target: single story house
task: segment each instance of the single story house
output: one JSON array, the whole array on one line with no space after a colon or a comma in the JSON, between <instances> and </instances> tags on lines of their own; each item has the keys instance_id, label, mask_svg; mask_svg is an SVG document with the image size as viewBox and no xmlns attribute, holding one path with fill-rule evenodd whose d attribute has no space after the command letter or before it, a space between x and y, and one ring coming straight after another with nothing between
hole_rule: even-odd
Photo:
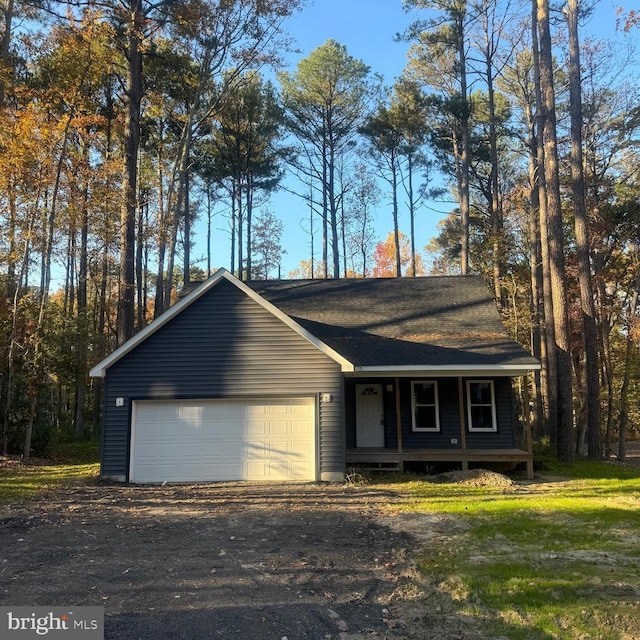
<instances>
[{"instance_id":1,"label":"single story house","mask_svg":"<svg viewBox=\"0 0 640 640\"><path fill-rule=\"evenodd\" d=\"M508 336L482 278L475 276L452 276L243 282L222 268L91 370L91 376L104 378L104 417L101 474L106 478L136 483L259 480L341 481L348 467L361 464L400 468L408 462L456 462L467 468L469 463L526 462L532 475L531 445L522 444L522 430L514 405L513 378L539 368L539 362Z\"/></svg>"}]
</instances>

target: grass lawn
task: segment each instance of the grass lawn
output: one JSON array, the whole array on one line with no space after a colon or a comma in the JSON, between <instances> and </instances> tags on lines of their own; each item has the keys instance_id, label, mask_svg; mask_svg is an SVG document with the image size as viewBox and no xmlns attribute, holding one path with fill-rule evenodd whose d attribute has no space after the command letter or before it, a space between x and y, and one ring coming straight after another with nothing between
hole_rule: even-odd
<instances>
[{"instance_id":1,"label":"grass lawn","mask_svg":"<svg viewBox=\"0 0 640 640\"><path fill-rule=\"evenodd\" d=\"M519 483L509 487L494 488L412 481L399 484L397 490L407 496L403 510L439 514L456 519L457 526L451 536L423 548L419 558L419 567L426 580L448 594L457 614L477 618L486 633L515 640L581 639L622 640L640 639L640 469L610 464L581 462L571 466L554 465L535 483Z\"/></svg>"},{"instance_id":2,"label":"grass lawn","mask_svg":"<svg viewBox=\"0 0 640 640\"><path fill-rule=\"evenodd\" d=\"M98 478L99 463L71 464L30 464L24 465L16 462L0 459L0 504L5 503L18 502L35 497L47 491L63 485L83 485Z\"/></svg>"}]
</instances>

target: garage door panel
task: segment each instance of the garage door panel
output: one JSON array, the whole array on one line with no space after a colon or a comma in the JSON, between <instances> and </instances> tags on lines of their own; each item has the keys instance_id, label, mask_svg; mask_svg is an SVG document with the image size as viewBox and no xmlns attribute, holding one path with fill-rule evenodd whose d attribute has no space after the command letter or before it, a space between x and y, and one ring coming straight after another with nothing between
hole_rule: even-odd
<instances>
[{"instance_id":1,"label":"garage door panel","mask_svg":"<svg viewBox=\"0 0 640 640\"><path fill-rule=\"evenodd\" d=\"M292 420L290 424L291 424L291 430L292 434L296 435L300 435L304 436L309 434L312 428L307 421L297 420Z\"/></svg>"},{"instance_id":2,"label":"garage door panel","mask_svg":"<svg viewBox=\"0 0 640 640\"><path fill-rule=\"evenodd\" d=\"M203 417L203 407L191 406L189 407L181 407L176 413L175 419L185 425L190 425L197 426L201 424Z\"/></svg>"},{"instance_id":3,"label":"garage door panel","mask_svg":"<svg viewBox=\"0 0 640 640\"><path fill-rule=\"evenodd\" d=\"M225 480L316 480L315 403L312 399L228 401L135 402L134 406L130 479L135 482L187 482Z\"/></svg>"},{"instance_id":4,"label":"garage door panel","mask_svg":"<svg viewBox=\"0 0 640 640\"><path fill-rule=\"evenodd\" d=\"M292 443L291 452L295 457L307 458L311 453L311 448L308 443L300 442Z\"/></svg>"},{"instance_id":5,"label":"garage door panel","mask_svg":"<svg viewBox=\"0 0 640 640\"><path fill-rule=\"evenodd\" d=\"M287 436L289 432L289 423L285 420L274 419L269 421L269 435L274 436Z\"/></svg>"},{"instance_id":6,"label":"garage door panel","mask_svg":"<svg viewBox=\"0 0 640 640\"><path fill-rule=\"evenodd\" d=\"M298 464L293 462L291 466L291 473L294 478L299 479L304 479L305 467L303 464Z\"/></svg>"},{"instance_id":7,"label":"garage door panel","mask_svg":"<svg viewBox=\"0 0 640 640\"><path fill-rule=\"evenodd\" d=\"M254 462L248 462L246 466L247 472L250 475L256 477L266 477L268 473L268 466L266 463Z\"/></svg>"},{"instance_id":8,"label":"garage door panel","mask_svg":"<svg viewBox=\"0 0 640 640\"><path fill-rule=\"evenodd\" d=\"M244 425L244 430L248 437L255 437L264 436L268 434L268 425L267 421L255 421L254 419L251 423ZM242 425L238 428L242 429Z\"/></svg>"}]
</instances>

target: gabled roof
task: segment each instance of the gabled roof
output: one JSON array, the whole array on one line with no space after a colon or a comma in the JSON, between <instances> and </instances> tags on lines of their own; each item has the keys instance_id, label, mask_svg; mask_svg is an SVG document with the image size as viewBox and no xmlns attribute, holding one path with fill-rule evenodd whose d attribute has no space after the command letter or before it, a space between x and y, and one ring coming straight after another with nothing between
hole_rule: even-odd
<instances>
[{"instance_id":1,"label":"gabled roof","mask_svg":"<svg viewBox=\"0 0 640 640\"><path fill-rule=\"evenodd\" d=\"M106 370L223 279L229 281L300 335L341 365L343 372L377 375L408 372L429 375L465 375L486 374L519 375L540 367L538 362L508 336L482 278L474 276L456 276L404 278L270 281L242 282L222 268L93 368L89 375L104 378Z\"/></svg>"},{"instance_id":2,"label":"gabled roof","mask_svg":"<svg viewBox=\"0 0 640 640\"><path fill-rule=\"evenodd\" d=\"M438 370L522 372L539 368L539 362L508 336L495 305L481 276L431 276L412 278L388 278L270 281L251 282L247 285L337 352L354 364L357 371L419 371Z\"/></svg>"},{"instance_id":3,"label":"gabled roof","mask_svg":"<svg viewBox=\"0 0 640 640\"><path fill-rule=\"evenodd\" d=\"M241 281L224 269L219 269L216 273L200 284L187 295L183 297L174 305L104 359L90 370L90 377L104 377L108 368L117 362L141 343L176 316L184 311L195 301L223 280L229 281L264 308L287 325L293 330L337 362L346 371L353 369L352 365L343 357L324 344L280 310L247 286Z\"/></svg>"}]
</instances>

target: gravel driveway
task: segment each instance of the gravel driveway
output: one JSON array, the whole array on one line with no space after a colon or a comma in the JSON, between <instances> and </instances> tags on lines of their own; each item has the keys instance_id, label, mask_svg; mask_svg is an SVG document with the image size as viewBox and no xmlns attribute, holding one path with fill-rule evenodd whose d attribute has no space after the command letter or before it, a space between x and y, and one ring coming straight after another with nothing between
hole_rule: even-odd
<instances>
[{"instance_id":1,"label":"gravel driveway","mask_svg":"<svg viewBox=\"0 0 640 640\"><path fill-rule=\"evenodd\" d=\"M381 516L399 497L385 490L334 485L272 485L218 484L193 486L95 486L57 491L46 499L20 506L0 508L0 600L1 604L62 606L104 605L106 639L184 639L265 640L397 638L406 636L394 609L394 594L409 581L410 557L417 539L398 527L391 528Z\"/></svg>"},{"instance_id":2,"label":"gravel driveway","mask_svg":"<svg viewBox=\"0 0 640 640\"><path fill-rule=\"evenodd\" d=\"M379 485L359 487L325 484L226 484L189 486L91 486L56 491L38 501L0 507L0 604L56 606L100 605L105 607L105 639L110 640L372 640L483 640L481 620L459 613L459 604L434 581L414 569L421 547L439 545L443 539L465 534L466 523L452 515L407 512L393 509L407 498ZM640 464L640 443L630 443L628 464Z\"/></svg>"}]
</instances>

